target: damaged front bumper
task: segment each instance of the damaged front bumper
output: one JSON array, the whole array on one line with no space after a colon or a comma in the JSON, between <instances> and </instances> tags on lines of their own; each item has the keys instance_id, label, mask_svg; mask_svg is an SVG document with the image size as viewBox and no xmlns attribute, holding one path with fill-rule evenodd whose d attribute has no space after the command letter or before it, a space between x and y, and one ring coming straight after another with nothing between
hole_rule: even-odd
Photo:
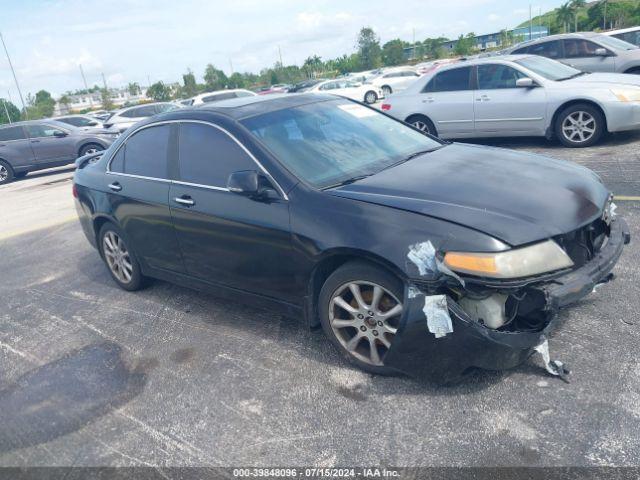
<instances>
[{"instance_id":1,"label":"damaged front bumper","mask_svg":"<svg viewBox=\"0 0 640 480\"><path fill-rule=\"evenodd\" d=\"M546 338L546 334L554 325L558 310L582 298L591 292L597 284L607 281L626 244L630 241L629 229L625 221L618 217L612 223L608 242L590 261L578 269L549 279L531 281L522 288L539 299L539 306L534 313L538 319L526 329L492 329L472 319L455 300L452 295L445 295L411 283L406 286L404 298L404 313L395 339L384 359L385 365L414 377L424 378L442 383L457 381L467 370L474 367L491 370L500 370L512 368L524 362Z\"/></svg>"}]
</instances>

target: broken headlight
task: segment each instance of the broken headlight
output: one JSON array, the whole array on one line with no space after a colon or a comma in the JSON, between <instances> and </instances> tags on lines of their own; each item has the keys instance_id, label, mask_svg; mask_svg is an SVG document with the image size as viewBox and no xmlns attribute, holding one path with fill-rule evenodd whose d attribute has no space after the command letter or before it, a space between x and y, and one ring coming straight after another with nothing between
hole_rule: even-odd
<instances>
[{"instance_id":1,"label":"broken headlight","mask_svg":"<svg viewBox=\"0 0 640 480\"><path fill-rule=\"evenodd\" d=\"M448 268L454 271L478 276L505 279L526 277L559 270L573 266L573 262L561 247L554 240L549 240L526 247L495 253L449 252L445 254L444 263Z\"/></svg>"}]
</instances>

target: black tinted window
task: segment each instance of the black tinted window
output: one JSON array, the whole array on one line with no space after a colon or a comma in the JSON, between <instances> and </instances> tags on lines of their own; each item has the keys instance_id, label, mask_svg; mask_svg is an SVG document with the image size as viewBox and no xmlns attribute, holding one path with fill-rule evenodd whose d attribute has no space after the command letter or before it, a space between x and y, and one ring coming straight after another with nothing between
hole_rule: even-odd
<instances>
[{"instance_id":1,"label":"black tinted window","mask_svg":"<svg viewBox=\"0 0 640 480\"><path fill-rule=\"evenodd\" d=\"M57 133L61 134L66 133L61 130L52 126L45 124L38 124L36 125L27 125L27 129L28 133L31 138L48 137L53 137Z\"/></svg>"},{"instance_id":2,"label":"black tinted window","mask_svg":"<svg viewBox=\"0 0 640 480\"><path fill-rule=\"evenodd\" d=\"M22 127L9 127L0 129L0 141L10 141L14 140L25 139L25 135Z\"/></svg>"},{"instance_id":3,"label":"black tinted window","mask_svg":"<svg viewBox=\"0 0 640 480\"><path fill-rule=\"evenodd\" d=\"M232 139L228 135L214 127L202 124L184 123L180 126L179 149L179 158L180 180L186 182L226 188L228 177L232 172L242 170L256 170L257 166L242 148Z\"/></svg>"},{"instance_id":4,"label":"black tinted window","mask_svg":"<svg viewBox=\"0 0 640 480\"><path fill-rule=\"evenodd\" d=\"M596 56L596 50L603 47L592 42L587 40L581 39L568 39L564 41L564 58L572 58L591 57Z\"/></svg>"},{"instance_id":5,"label":"black tinted window","mask_svg":"<svg viewBox=\"0 0 640 480\"><path fill-rule=\"evenodd\" d=\"M235 93L233 92L228 92L224 93L218 94L203 97L202 101L205 103L235 98L237 97Z\"/></svg>"},{"instance_id":6,"label":"black tinted window","mask_svg":"<svg viewBox=\"0 0 640 480\"><path fill-rule=\"evenodd\" d=\"M526 75L511 67L504 65L496 64L478 65L478 84L480 90L489 89L496 89L515 88L517 79L526 78Z\"/></svg>"},{"instance_id":7,"label":"black tinted window","mask_svg":"<svg viewBox=\"0 0 640 480\"><path fill-rule=\"evenodd\" d=\"M109 168L111 172L124 173L124 162L126 145L123 145L118 151L111 161Z\"/></svg>"},{"instance_id":8,"label":"black tinted window","mask_svg":"<svg viewBox=\"0 0 640 480\"><path fill-rule=\"evenodd\" d=\"M126 149L124 159L124 173L156 178L167 178L167 158L170 129L170 125L161 125L143 129L138 132L129 138L126 143Z\"/></svg>"},{"instance_id":9,"label":"black tinted window","mask_svg":"<svg viewBox=\"0 0 640 480\"><path fill-rule=\"evenodd\" d=\"M454 91L469 90L471 69L470 67L465 67L463 68L457 68L440 72L431 80L425 89L426 92L439 92Z\"/></svg>"},{"instance_id":10,"label":"black tinted window","mask_svg":"<svg viewBox=\"0 0 640 480\"><path fill-rule=\"evenodd\" d=\"M557 58L561 58L561 45L560 41L556 40L533 45L528 47L528 53L530 54L542 56L553 59Z\"/></svg>"}]
</instances>

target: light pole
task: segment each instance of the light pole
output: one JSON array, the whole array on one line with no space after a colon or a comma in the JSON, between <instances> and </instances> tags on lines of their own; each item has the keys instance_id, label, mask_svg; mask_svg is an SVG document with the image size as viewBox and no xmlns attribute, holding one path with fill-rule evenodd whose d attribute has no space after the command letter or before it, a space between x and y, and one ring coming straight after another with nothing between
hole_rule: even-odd
<instances>
[{"instance_id":1,"label":"light pole","mask_svg":"<svg viewBox=\"0 0 640 480\"><path fill-rule=\"evenodd\" d=\"M92 93L90 92L89 91L83 69L81 64L79 64L79 67L83 81L86 90L88 95L91 110L93 108Z\"/></svg>"},{"instance_id":2,"label":"light pole","mask_svg":"<svg viewBox=\"0 0 640 480\"><path fill-rule=\"evenodd\" d=\"M2 42L5 53L13 76L16 87L18 91L23 108L23 111L25 112L25 116L28 120L28 115L25 103L22 95L12 63L5 43L2 35L0 32L0 41Z\"/></svg>"}]
</instances>

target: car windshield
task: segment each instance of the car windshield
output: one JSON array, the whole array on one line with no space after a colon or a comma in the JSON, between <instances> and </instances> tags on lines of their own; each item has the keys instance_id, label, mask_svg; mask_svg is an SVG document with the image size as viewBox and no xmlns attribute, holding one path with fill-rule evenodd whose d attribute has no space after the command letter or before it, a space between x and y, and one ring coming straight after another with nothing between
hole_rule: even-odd
<instances>
[{"instance_id":1,"label":"car windshield","mask_svg":"<svg viewBox=\"0 0 640 480\"><path fill-rule=\"evenodd\" d=\"M581 74L581 71L554 60L538 56L530 56L514 61L518 64L547 79L556 81L563 80L574 77Z\"/></svg>"},{"instance_id":2,"label":"car windshield","mask_svg":"<svg viewBox=\"0 0 640 480\"><path fill-rule=\"evenodd\" d=\"M597 37L597 42L606 47L611 49L624 50L634 50L639 48L637 46L620 39L613 37L603 35Z\"/></svg>"},{"instance_id":3,"label":"car windshield","mask_svg":"<svg viewBox=\"0 0 640 480\"><path fill-rule=\"evenodd\" d=\"M242 122L246 128L271 150L289 171L316 188L323 189L376 173L408 158L414 154L439 148L442 144L395 120L362 105L340 99L314 103L272 112L246 119Z\"/></svg>"}]
</instances>

